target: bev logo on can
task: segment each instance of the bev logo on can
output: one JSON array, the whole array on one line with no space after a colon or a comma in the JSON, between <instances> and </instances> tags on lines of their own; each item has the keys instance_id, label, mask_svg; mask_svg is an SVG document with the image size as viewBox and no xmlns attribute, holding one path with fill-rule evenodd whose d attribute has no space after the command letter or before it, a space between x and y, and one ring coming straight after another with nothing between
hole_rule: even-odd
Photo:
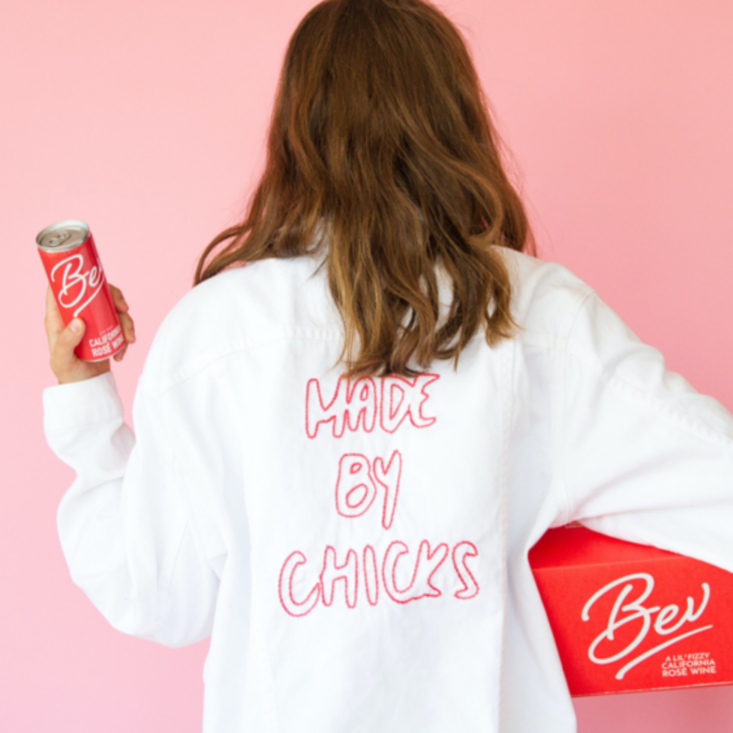
<instances>
[{"instance_id":1,"label":"bev logo on can","mask_svg":"<svg viewBox=\"0 0 733 733\"><path fill-rule=\"evenodd\" d=\"M84 321L86 326L84 337L75 350L76 356L85 361L101 361L114 355L124 347L125 340L93 238L86 223L78 220L67 220L47 226L36 237L39 253L64 324L78 317Z\"/></svg>"}]
</instances>

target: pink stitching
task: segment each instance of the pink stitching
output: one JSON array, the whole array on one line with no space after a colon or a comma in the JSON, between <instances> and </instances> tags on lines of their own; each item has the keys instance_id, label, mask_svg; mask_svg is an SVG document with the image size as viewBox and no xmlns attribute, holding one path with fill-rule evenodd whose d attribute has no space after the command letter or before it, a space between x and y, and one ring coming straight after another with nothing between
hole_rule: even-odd
<instances>
[{"instance_id":1,"label":"pink stitching","mask_svg":"<svg viewBox=\"0 0 733 733\"><path fill-rule=\"evenodd\" d=\"M473 575L467 567L465 557L478 557L478 551L474 544L468 541L463 541L455 545L452 554L452 559L455 570L464 587L460 590L454 593L455 597L463 600L475 597L479 591L479 587ZM460 562L473 587L468 584L466 577L458 566Z\"/></svg>"},{"instance_id":2,"label":"pink stitching","mask_svg":"<svg viewBox=\"0 0 733 733\"><path fill-rule=\"evenodd\" d=\"M303 553L297 551L290 554L281 568L278 585L280 604L291 617L302 617L311 612L320 599L324 606L330 607L333 602L336 582L343 581L345 604L350 609L355 608L358 598L359 572L359 556L354 549L347 549L345 562L339 566L336 549L331 545L327 545L324 551L322 568L319 579L303 601L299 602L293 598L292 586L294 574L298 566L307 562ZM409 582L405 588L399 589L396 579L396 567L399 559L410 551L406 543L396 540L389 545L384 555L381 569L382 583L385 591L392 601L402 604L428 597L437 598L443 594L433 583L433 578L448 554L448 545L440 542L431 553L429 540L421 541ZM466 563L467 557L478 557L478 551L475 545L467 540L455 544L451 554L454 569L464 588L453 593L455 598L465 600L475 597L479 591L479 586ZM365 595L370 606L377 606L379 598L379 566L374 548L369 543L363 547L362 560Z\"/></svg>"},{"instance_id":3,"label":"pink stitching","mask_svg":"<svg viewBox=\"0 0 733 733\"><path fill-rule=\"evenodd\" d=\"M409 552L407 545L401 541L395 540L388 547L383 559L382 568L382 579L385 590L392 600L401 603L409 602L396 597L401 593L407 592L413 583L417 570L416 566L409 585L403 592L396 588L395 577L396 564L400 556ZM387 579L387 566L392 548L396 546L402 548L395 556L392 562L390 577L394 588L390 589Z\"/></svg>"},{"instance_id":4,"label":"pink stitching","mask_svg":"<svg viewBox=\"0 0 733 733\"><path fill-rule=\"evenodd\" d=\"M338 472L335 492L336 510L339 515L346 518L352 518L361 516L370 508L377 494L377 489L372 474L371 466L369 460L361 454L353 453L348 453L341 456L339 460ZM365 491L358 502L352 504L350 498L354 492L361 488ZM345 459L353 459L347 471L343 471ZM353 478L365 469L367 474L365 479ZM349 481L345 490L341 481L345 479ZM355 479L355 485L350 485Z\"/></svg>"},{"instance_id":5,"label":"pink stitching","mask_svg":"<svg viewBox=\"0 0 733 733\"><path fill-rule=\"evenodd\" d=\"M428 385L440 377L436 374L421 374L411 379L395 376L381 377L380 424L383 430L390 433L394 433L407 416L415 428L424 428L433 425L436 421L436 417L425 417L422 412L423 406L429 396L425 391ZM395 408L394 404L393 393L395 389L400 390L402 397ZM418 398L414 396L417 390Z\"/></svg>"},{"instance_id":6,"label":"pink stitching","mask_svg":"<svg viewBox=\"0 0 733 733\"><path fill-rule=\"evenodd\" d=\"M378 567L374 548L369 544L364 547L363 554L363 565L365 584L366 596L369 604L373 606L377 605L379 596ZM370 562L366 561L369 554ZM370 580L373 582L370 587Z\"/></svg>"},{"instance_id":7,"label":"pink stitching","mask_svg":"<svg viewBox=\"0 0 733 733\"><path fill-rule=\"evenodd\" d=\"M385 469L383 458L379 457L375 458L373 468L374 476L376 480L385 490L382 518L382 525L386 530L391 527L394 516L401 477L402 465L402 456L399 450L394 450ZM390 492L389 480L393 462L397 458L396 467L396 479L394 482L394 491Z\"/></svg>"},{"instance_id":8,"label":"pink stitching","mask_svg":"<svg viewBox=\"0 0 733 733\"><path fill-rule=\"evenodd\" d=\"M433 586L431 581L433 576L437 570L444 561L449 551L448 545L444 542L439 544L431 554L428 540L423 540L420 545L417 566L421 565L421 559L423 555L423 547L426 551L425 562L430 563L435 555L440 554L440 559L429 574L426 583L436 593L425 593L436 598L441 595L441 591Z\"/></svg>"},{"instance_id":9,"label":"pink stitching","mask_svg":"<svg viewBox=\"0 0 733 733\"><path fill-rule=\"evenodd\" d=\"M378 412L380 425L385 432L394 433L407 416L414 427L423 428L433 425L436 421L436 417L426 417L423 413L423 405L429 397L425 390L429 384L438 379L439 375L425 373L410 379L393 376L381 378L379 394L374 380L370 377L360 377L352 383L342 375L338 378L335 391L330 401L324 406L319 380L315 378L309 379L306 386L305 426L308 439L316 439L320 424L332 423L332 435L341 439L346 428L354 433L360 427L369 434L375 428ZM394 391L399 391L399 401L395 402Z\"/></svg>"},{"instance_id":10,"label":"pink stitching","mask_svg":"<svg viewBox=\"0 0 733 733\"><path fill-rule=\"evenodd\" d=\"M305 413L306 433L309 439L313 439L317 436L319 424L334 420L334 435L335 433L335 422L336 416L335 414L327 419L316 421L312 434L310 428L310 415L311 387L315 385L316 396L322 413L327 413L330 409L336 400L340 389L342 377L339 377L334 395L330 402L324 407L318 379L314 378L308 380L306 388L306 408Z\"/></svg>"},{"instance_id":11,"label":"pink stitching","mask_svg":"<svg viewBox=\"0 0 733 733\"><path fill-rule=\"evenodd\" d=\"M397 562L402 555L409 552L407 545L400 541L393 541L389 546L385 554L382 567L383 584L387 593L393 601L403 604L425 597L438 597L442 595L440 590L434 587L431 581L434 574L443 562L448 553L448 547L446 543L440 543L431 554L428 540L423 540L420 545L417 558L410 582L406 588L401 590L397 587L395 575ZM432 564L435 556L439 556L437 562L429 573L425 584L428 589L418 595L413 594L419 589L412 590L419 571L424 563ZM392 560L391 556L393 546L401 546L402 549L397 552ZM389 576L387 572L387 565L391 561L391 570ZM408 595L411 591L413 595Z\"/></svg>"},{"instance_id":12,"label":"pink stitching","mask_svg":"<svg viewBox=\"0 0 733 733\"><path fill-rule=\"evenodd\" d=\"M355 607L357 599L358 579L358 561L356 553L353 549L348 549L346 562L342 565L338 565L336 551L332 546L328 545L324 552L323 568L320 577L322 593L322 601L325 606L332 606L335 583L340 580L344 580L344 595L346 604L351 610ZM352 584L348 583L350 579L346 572L339 573L336 571L348 570L351 576ZM328 572L328 580L323 579Z\"/></svg>"},{"instance_id":13,"label":"pink stitching","mask_svg":"<svg viewBox=\"0 0 733 733\"><path fill-rule=\"evenodd\" d=\"M303 564L307 561L305 556L300 551L293 551L285 561L280 572L278 589L281 606L290 616L297 617L301 617L306 615L311 612L317 603L321 592L321 585L319 581L311 590L304 601L300 602L295 601L292 594L292 585L294 572L299 565ZM288 577L287 594L289 601L294 609L304 609L300 612L288 609L283 593L283 580L287 569L289 570ZM297 558L290 568L288 568L293 557Z\"/></svg>"},{"instance_id":14,"label":"pink stitching","mask_svg":"<svg viewBox=\"0 0 733 733\"><path fill-rule=\"evenodd\" d=\"M318 378L308 380L306 388L306 409L305 420L307 437L315 440L320 425L332 422L332 433L334 437L341 438L346 428L353 432L357 431L360 425L365 432L371 433L375 427L378 408L377 388L372 377L362 377L352 382L341 375L338 380L334 394L329 403L324 406ZM313 422L313 414L320 411L321 416ZM356 394L355 405L351 405ZM346 386L342 392L344 382Z\"/></svg>"},{"instance_id":15,"label":"pink stitching","mask_svg":"<svg viewBox=\"0 0 733 733\"><path fill-rule=\"evenodd\" d=\"M382 405L387 405L387 417L389 421L392 421L404 402L405 398L405 390L398 384L390 382L387 388L389 403L384 398L385 393L384 386L384 382L382 382ZM395 390L399 390L400 395L398 404L394 405L394 394ZM409 381L404 379L400 381Z\"/></svg>"},{"instance_id":16,"label":"pink stitching","mask_svg":"<svg viewBox=\"0 0 733 733\"><path fill-rule=\"evenodd\" d=\"M377 402L378 401L376 385L371 377L360 377L352 383L347 379L347 396L346 401L348 406L350 407L354 394L361 382L363 384L357 397L357 402L361 404L357 412L354 425L352 427L350 418L351 414L348 408L345 413L345 420L348 421L350 430L354 431L358 430L360 420L364 432L371 433L375 427L378 409ZM370 417L370 425L366 425Z\"/></svg>"}]
</instances>

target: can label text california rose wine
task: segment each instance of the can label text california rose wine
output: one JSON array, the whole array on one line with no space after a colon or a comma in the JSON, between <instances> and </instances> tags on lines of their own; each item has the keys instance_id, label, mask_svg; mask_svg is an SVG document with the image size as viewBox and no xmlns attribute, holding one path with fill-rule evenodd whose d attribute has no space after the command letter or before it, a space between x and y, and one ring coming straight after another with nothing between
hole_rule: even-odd
<instances>
[{"instance_id":1,"label":"can label text california rose wine","mask_svg":"<svg viewBox=\"0 0 733 733\"><path fill-rule=\"evenodd\" d=\"M84 337L75 350L77 357L86 361L100 361L110 357L123 348L125 340L93 238L86 223L76 220L66 220L49 226L41 231L36 238L38 249L63 320L66 325L74 318L79 317L87 324Z\"/></svg>"}]
</instances>

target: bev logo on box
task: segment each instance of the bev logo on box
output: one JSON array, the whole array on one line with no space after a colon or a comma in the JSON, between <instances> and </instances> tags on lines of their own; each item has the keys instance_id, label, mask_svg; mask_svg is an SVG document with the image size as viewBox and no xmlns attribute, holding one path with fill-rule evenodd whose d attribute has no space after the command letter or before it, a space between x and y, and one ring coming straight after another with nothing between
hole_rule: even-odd
<instances>
[{"instance_id":1,"label":"bev logo on box","mask_svg":"<svg viewBox=\"0 0 733 733\"><path fill-rule=\"evenodd\" d=\"M650 573L640 572L623 576L603 586L589 598L582 610L581 617L584 622L590 621L592 608L598 600L610 593L617 593L604 629L593 641L588 648L588 657L594 664L603 665L624 661L614 676L621 681L628 671L660 652L683 640L713 628L713 624L695 625L701 618L710 601L710 585L702 582L702 596L696 609L696 602L691 596L687 597L684 612L677 604L646 606L645 603L654 589L655 579ZM708 653L669 656L662 664L662 676L674 676L687 673L687 669L694 670L697 675L702 668L708 673L715 673L715 664ZM619 648L618 630L633 622L640 622L638 633L630 642ZM634 654L650 634L664 640L639 654Z\"/></svg>"}]
</instances>

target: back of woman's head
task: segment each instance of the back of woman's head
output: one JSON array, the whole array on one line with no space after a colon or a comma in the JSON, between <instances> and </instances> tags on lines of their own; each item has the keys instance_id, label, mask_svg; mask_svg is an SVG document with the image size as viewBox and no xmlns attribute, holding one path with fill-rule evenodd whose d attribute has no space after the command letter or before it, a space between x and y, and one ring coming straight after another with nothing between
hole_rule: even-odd
<instances>
[{"instance_id":1,"label":"back of woman's head","mask_svg":"<svg viewBox=\"0 0 733 733\"><path fill-rule=\"evenodd\" d=\"M512 333L509 277L493 244L520 250L531 244L524 209L505 174L475 69L460 33L435 7L421 0L327 0L312 8L295 31L286 54L269 134L266 168L242 223L223 232L205 250L195 277L197 283L238 262L301 255L323 245L330 289L345 326L344 363L349 376L390 373L408 375L438 359L455 358L480 328L491 345ZM445 320L439 320L437 263L452 280L452 303Z\"/></svg>"}]
</instances>

